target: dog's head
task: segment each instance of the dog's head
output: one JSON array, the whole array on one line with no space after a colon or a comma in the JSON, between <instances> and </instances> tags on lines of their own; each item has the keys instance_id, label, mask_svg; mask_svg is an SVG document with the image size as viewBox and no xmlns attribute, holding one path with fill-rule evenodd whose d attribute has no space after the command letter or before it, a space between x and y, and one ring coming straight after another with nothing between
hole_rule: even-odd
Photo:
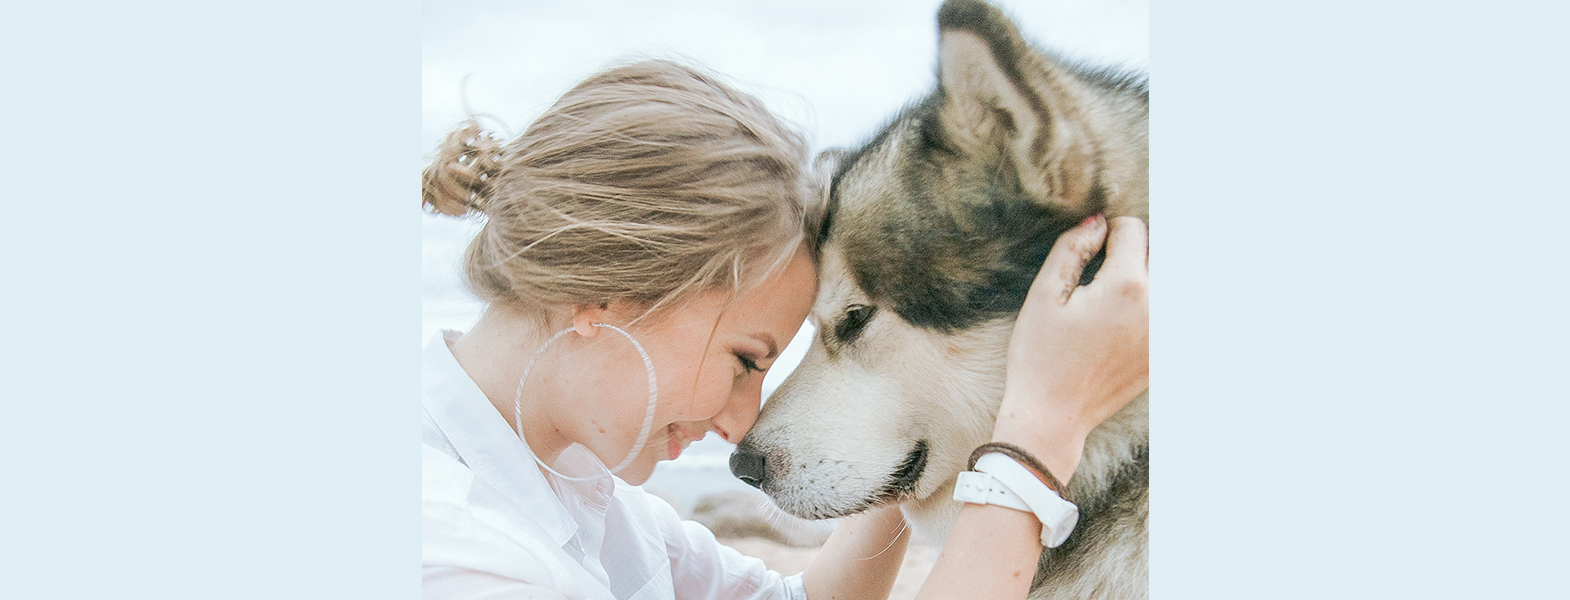
<instances>
[{"instance_id":1,"label":"dog's head","mask_svg":"<svg viewBox=\"0 0 1570 600\"><path fill-rule=\"evenodd\" d=\"M949 1L940 11L939 87L934 93L906 110L859 151L825 153L817 166L825 174L813 241L820 268L820 290L811 316L818 332L806 359L773 395L732 459L732 472L769 493L782 508L804 518L826 518L852 514L879 503L944 498L973 447L988 440L1001 396L1007 339L1027 291L1057 236L1091 214L1148 216L1146 117L1147 95L1143 80L1071 67L1031 47L997 9L977 1Z\"/></svg>"}]
</instances>

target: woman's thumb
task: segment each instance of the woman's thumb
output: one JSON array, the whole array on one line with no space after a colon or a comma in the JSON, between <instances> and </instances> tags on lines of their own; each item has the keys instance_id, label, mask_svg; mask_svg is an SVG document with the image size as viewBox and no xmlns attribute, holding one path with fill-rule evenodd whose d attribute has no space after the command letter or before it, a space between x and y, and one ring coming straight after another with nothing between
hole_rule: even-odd
<instances>
[{"instance_id":1,"label":"woman's thumb","mask_svg":"<svg viewBox=\"0 0 1570 600\"><path fill-rule=\"evenodd\" d=\"M1107 219L1098 213L1058 236L1032 287L1031 294L1050 294L1061 304L1066 302L1077 287L1085 266L1100 250L1105 242L1107 234Z\"/></svg>"}]
</instances>

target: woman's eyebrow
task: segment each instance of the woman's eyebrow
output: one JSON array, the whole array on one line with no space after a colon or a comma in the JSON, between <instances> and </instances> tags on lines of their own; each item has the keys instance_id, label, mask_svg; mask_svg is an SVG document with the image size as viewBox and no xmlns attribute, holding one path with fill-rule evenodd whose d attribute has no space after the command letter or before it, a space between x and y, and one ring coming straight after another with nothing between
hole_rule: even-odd
<instances>
[{"instance_id":1,"label":"woman's eyebrow","mask_svg":"<svg viewBox=\"0 0 1570 600\"><path fill-rule=\"evenodd\" d=\"M753 333L748 336L763 343L768 347L769 351L767 355L762 358L765 360L775 358L779 352L777 343L773 337L766 333Z\"/></svg>"}]
</instances>

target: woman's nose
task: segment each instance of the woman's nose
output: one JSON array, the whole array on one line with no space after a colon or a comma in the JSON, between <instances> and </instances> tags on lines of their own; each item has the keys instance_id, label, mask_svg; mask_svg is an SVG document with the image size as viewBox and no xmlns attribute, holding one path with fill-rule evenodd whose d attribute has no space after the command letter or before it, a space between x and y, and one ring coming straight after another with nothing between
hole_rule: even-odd
<instances>
[{"instance_id":1,"label":"woman's nose","mask_svg":"<svg viewBox=\"0 0 1570 600\"><path fill-rule=\"evenodd\" d=\"M736 444L742 439L756 421L761 407L761 386L749 392L733 396L718 415L711 419L712 428L728 442Z\"/></svg>"}]
</instances>

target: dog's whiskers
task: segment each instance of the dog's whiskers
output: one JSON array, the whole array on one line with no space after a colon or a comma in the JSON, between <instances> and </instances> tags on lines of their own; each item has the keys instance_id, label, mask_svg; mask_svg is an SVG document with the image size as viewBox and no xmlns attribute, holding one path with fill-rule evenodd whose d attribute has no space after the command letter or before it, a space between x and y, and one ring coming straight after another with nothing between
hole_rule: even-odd
<instances>
[{"instance_id":1,"label":"dog's whiskers","mask_svg":"<svg viewBox=\"0 0 1570 600\"><path fill-rule=\"evenodd\" d=\"M863 558L857 559L862 561L876 558L887 552L894 545L898 542L905 533L909 526L908 521L901 519L900 528L899 532L894 537L888 545L881 551L871 556Z\"/></svg>"}]
</instances>

